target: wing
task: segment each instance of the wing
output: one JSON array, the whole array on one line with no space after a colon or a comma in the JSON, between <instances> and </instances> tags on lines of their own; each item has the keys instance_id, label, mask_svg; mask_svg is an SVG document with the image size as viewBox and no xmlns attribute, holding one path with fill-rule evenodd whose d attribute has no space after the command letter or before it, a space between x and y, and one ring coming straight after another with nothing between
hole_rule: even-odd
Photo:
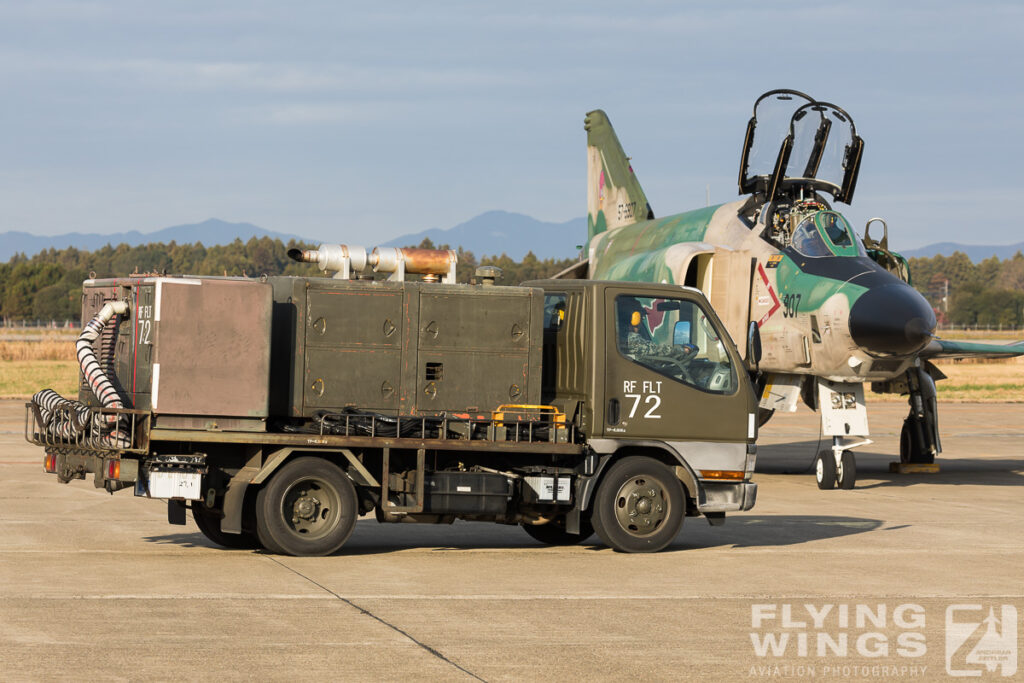
<instances>
[{"instance_id":1,"label":"wing","mask_svg":"<svg viewBox=\"0 0 1024 683\"><path fill-rule=\"evenodd\" d=\"M1006 358L1024 355L1024 341L1003 345L980 343L948 341L934 338L920 353L920 357L927 359L942 358Z\"/></svg>"}]
</instances>

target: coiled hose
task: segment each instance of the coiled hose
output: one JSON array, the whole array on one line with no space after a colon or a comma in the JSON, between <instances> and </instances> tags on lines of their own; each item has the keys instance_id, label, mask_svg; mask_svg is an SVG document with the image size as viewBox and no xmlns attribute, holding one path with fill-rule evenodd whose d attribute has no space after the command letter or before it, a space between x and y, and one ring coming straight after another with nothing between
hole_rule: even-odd
<instances>
[{"instance_id":1,"label":"coiled hose","mask_svg":"<svg viewBox=\"0 0 1024 683\"><path fill-rule=\"evenodd\" d=\"M128 303L123 301L113 301L106 303L92 320L85 326L76 343L77 356L80 367L88 385L103 407L117 409L124 408L124 402L116 388L107 376L97 358L94 345L109 321L117 315L124 315L128 310ZM67 399L50 389L44 389L33 396L32 401L40 411L44 429L52 435L67 439L89 428L91 415L88 405ZM102 420L113 427L113 431L102 436L103 445L115 447L129 446L130 436L118 428L120 417L115 414L103 415Z\"/></svg>"}]
</instances>

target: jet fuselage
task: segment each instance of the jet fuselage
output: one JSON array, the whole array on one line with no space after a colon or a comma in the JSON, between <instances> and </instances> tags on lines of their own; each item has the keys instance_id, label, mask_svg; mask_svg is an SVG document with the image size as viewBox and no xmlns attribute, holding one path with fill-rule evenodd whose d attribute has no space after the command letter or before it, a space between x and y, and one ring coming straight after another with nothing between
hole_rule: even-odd
<instances>
[{"instance_id":1,"label":"jet fuselage","mask_svg":"<svg viewBox=\"0 0 1024 683\"><path fill-rule=\"evenodd\" d=\"M795 208L800 222L821 223L821 217L844 231L834 245L823 229L811 236L823 244L795 240L783 248L763 237L770 231L763 221L773 207L762 207L755 223L743 219L744 200L661 218L633 223L595 234L589 245L589 278L663 282L694 286L708 293L734 337L751 321L758 322L764 350L760 368L766 372L814 375L837 381L858 382L893 379L906 371L919 351L930 341L936 322L931 306L913 287L884 269L865 254L859 239L840 215L817 202L802 212Z\"/></svg>"}]
</instances>

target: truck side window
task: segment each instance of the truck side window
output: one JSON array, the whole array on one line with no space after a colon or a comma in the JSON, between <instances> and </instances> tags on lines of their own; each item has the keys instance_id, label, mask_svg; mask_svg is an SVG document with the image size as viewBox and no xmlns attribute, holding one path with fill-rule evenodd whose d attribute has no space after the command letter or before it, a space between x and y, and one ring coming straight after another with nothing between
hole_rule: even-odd
<instances>
[{"instance_id":1,"label":"truck side window","mask_svg":"<svg viewBox=\"0 0 1024 683\"><path fill-rule=\"evenodd\" d=\"M720 394L733 393L737 386L737 377L719 332L705 312L696 302L680 299L621 295L616 298L616 335L619 352L630 360L661 374L705 392Z\"/></svg>"},{"instance_id":2,"label":"truck side window","mask_svg":"<svg viewBox=\"0 0 1024 683\"><path fill-rule=\"evenodd\" d=\"M544 328L545 332L552 331L557 331L564 323L567 299L566 294L560 293L550 293L545 295L544 306Z\"/></svg>"}]
</instances>

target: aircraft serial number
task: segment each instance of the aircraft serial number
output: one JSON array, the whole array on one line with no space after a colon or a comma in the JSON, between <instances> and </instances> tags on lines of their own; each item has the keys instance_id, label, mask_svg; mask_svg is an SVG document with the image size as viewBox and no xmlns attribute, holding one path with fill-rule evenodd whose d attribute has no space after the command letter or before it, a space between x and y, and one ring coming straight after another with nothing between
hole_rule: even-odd
<instances>
[{"instance_id":1,"label":"aircraft serial number","mask_svg":"<svg viewBox=\"0 0 1024 683\"><path fill-rule=\"evenodd\" d=\"M797 316L802 295L798 293L794 294L786 294L782 296L782 301L784 308L783 315L788 318Z\"/></svg>"},{"instance_id":2,"label":"aircraft serial number","mask_svg":"<svg viewBox=\"0 0 1024 683\"><path fill-rule=\"evenodd\" d=\"M625 220L632 219L636 213L636 202L631 202L627 203L620 203L617 205L618 213L618 220Z\"/></svg>"}]
</instances>

